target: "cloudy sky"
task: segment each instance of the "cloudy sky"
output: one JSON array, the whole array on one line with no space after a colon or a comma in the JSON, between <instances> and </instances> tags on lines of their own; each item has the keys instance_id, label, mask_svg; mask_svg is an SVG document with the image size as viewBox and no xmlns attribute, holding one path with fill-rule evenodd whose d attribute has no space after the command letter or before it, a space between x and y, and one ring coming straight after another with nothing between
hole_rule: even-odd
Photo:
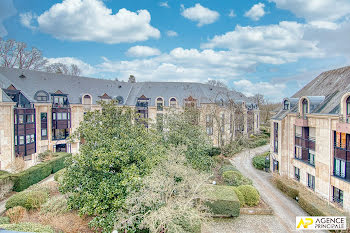
<instances>
[{"instance_id":1,"label":"cloudy sky","mask_svg":"<svg viewBox=\"0 0 350 233\"><path fill-rule=\"evenodd\" d=\"M249 0L243 1L221 0L170 0L166 1L146 0L58 0L0 0L0 36L6 39L12 38L38 48L43 51L44 56L54 62L73 63L79 66L85 76L126 80L131 73L140 81L178 81L205 82L211 79L223 80L231 87L249 96L258 93L263 93L272 101L279 101L284 97L292 94L323 71L348 65L350 64L350 0Z\"/></svg>"}]
</instances>

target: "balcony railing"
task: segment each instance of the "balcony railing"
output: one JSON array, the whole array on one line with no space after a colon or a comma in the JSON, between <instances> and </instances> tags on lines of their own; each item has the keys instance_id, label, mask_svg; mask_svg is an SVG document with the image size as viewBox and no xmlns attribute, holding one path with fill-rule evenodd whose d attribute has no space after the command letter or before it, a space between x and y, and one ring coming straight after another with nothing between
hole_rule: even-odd
<instances>
[{"instance_id":1,"label":"balcony railing","mask_svg":"<svg viewBox=\"0 0 350 233\"><path fill-rule=\"evenodd\" d=\"M54 108L68 108L69 107L69 103L64 104L60 103L53 103L52 106Z\"/></svg>"}]
</instances>

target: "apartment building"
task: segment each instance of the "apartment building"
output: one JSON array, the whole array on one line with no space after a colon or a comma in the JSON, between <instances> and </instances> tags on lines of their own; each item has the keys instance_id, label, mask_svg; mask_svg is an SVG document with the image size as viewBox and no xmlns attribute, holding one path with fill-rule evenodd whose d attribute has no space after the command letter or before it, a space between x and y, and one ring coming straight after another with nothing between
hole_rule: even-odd
<instances>
[{"instance_id":1,"label":"apartment building","mask_svg":"<svg viewBox=\"0 0 350 233\"><path fill-rule=\"evenodd\" d=\"M324 72L317 77L296 93L290 98L285 98L282 103L282 108L273 118L271 122L271 137L270 141L271 161L271 170L280 174L296 180L307 187L321 197L333 204L342 207L345 211L350 211L350 66Z\"/></svg>"},{"instance_id":2,"label":"apartment building","mask_svg":"<svg viewBox=\"0 0 350 233\"><path fill-rule=\"evenodd\" d=\"M127 106L133 108L139 117L148 119L145 127L150 127L157 123L162 123L168 114L182 111L187 107L192 107L199 110L199 116L198 123L205 126L208 135L212 138L215 145L221 145L241 136L245 136L259 132L259 110L257 105L241 93L200 83L162 82L138 82L134 83L92 78L81 77L35 71L6 68L0 68L0 84L1 88L0 99L0 169L8 169L9 165L18 157L23 158L28 167L37 163L37 155L47 150L77 153L79 149L79 143L71 143L67 139L77 128L83 119L86 112L100 109L99 101L108 101L115 99L120 107Z\"/></svg>"}]
</instances>

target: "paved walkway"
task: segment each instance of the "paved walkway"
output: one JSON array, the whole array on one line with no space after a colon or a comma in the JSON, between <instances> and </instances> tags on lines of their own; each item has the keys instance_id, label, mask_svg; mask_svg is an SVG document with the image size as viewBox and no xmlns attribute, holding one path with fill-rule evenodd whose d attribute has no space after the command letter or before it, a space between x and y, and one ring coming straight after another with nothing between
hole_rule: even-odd
<instances>
[{"instance_id":1,"label":"paved walkway","mask_svg":"<svg viewBox=\"0 0 350 233\"><path fill-rule=\"evenodd\" d=\"M6 210L5 206L7 201L10 197L9 197L5 199L0 202L0 215L4 213ZM50 181L53 181L54 179L54 174L52 174L43 180L37 183L37 184L41 184L46 183Z\"/></svg>"},{"instance_id":2,"label":"paved walkway","mask_svg":"<svg viewBox=\"0 0 350 233\"><path fill-rule=\"evenodd\" d=\"M269 150L269 145L258 147L258 148L246 150L236 155L231 159L231 163L244 175L248 177L253 181L254 185L258 190L261 196L265 202L269 204L274 211L276 219L284 228L284 232L296 232L295 227L296 216L308 216L308 214L303 210L300 207L295 201L288 197L279 190L270 182L271 174L266 172L255 169L252 164L252 159L255 155L263 153ZM272 221L270 224L274 224ZM306 232L311 232L310 230Z\"/></svg>"}]
</instances>

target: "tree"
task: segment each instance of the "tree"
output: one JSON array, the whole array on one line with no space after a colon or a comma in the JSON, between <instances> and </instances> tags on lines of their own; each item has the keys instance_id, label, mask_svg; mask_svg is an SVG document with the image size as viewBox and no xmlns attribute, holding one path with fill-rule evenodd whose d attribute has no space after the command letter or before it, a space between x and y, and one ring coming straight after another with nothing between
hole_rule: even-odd
<instances>
[{"instance_id":1,"label":"tree","mask_svg":"<svg viewBox=\"0 0 350 233\"><path fill-rule=\"evenodd\" d=\"M65 64L61 63L53 63L45 67L46 71L46 72L62 74L77 76L78 76L81 74L81 70L80 69L76 64L72 64L69 66Z\"/></svg>"},{"instance_id":2,"label":"tree","mask_svg":"<svg viewBox=\"0 0 350 233\"><path fill-rule=\"evenodd\" d=\"M118 232L135 232L143 229L152 232L167 232L171 233L200 232L201 224L206 221L209 216L208 212L203 211L207 209L197 200L205 198L203 185L208 181L209 174L198 171L188 166L186 159L181 149L176 149L171 151L161 163L153 169L151 174L143 178L142 184L139 190L132 193L126 199L124 208L117 213L118 219L115 226Z\"/></svg>"},{"instance_id":3,"label":"tree","mask_svg":"<svg viewBox=\"0 0 350 233\"><path fill-rule=\"evenodd\" d=\"M128 82L133 83L137 82L136 81L136 79L134 75L130 75L128 81Z\"/></svg>"},{"instance_id":4,"label":"tree","mask_svg":"<svg viewBox=\"0 0 350 233\"><path fill-rule=\"evenodd\" d=\"M227 85L223 82L219 80L208 80L207 83L208 85L224 88L229 89Z\"/></svg>"},{"instance_id":5,"label":"tree","mask_svg":"<svg viewBox=\"0 0 350 233\"><path fill-rule=\"evenodd\" d=\"M27 49L27 44L23 42L18 42L14 40L10 39L6 41L0 37L0 66L4 67L25 69L38 70L43 69L47 62L47 60L43 58L41 51L36 48L32 47L32 50Z\"/></svg>"},{"instance_id":6,"label":"tree","mask_svg":"<svg viewBox=\"0 0 350 233\"><path fill-rule=\"evenodd\" d=\"M71 208L78 209L79 213L94 216L94 219L89 224L94 227L101 227L104 231L111 232L116 218L116 212L123 206L128 194L138 188L143 179L158 162L165 153L165 149L161 141L161 136L151 129L147 129L142 125L134 122L135 117L133 111L128 108L118 108L115 100L108 103L101 101L102 110L87 113L84 118L79 127L72 136L71 140L77 140L84 139L80 147L80 153L73 156L67 163L68 166L61 184L60 190L64 193L69 193L69 198L68 203Z\"/></svg>"}]
</instances>

